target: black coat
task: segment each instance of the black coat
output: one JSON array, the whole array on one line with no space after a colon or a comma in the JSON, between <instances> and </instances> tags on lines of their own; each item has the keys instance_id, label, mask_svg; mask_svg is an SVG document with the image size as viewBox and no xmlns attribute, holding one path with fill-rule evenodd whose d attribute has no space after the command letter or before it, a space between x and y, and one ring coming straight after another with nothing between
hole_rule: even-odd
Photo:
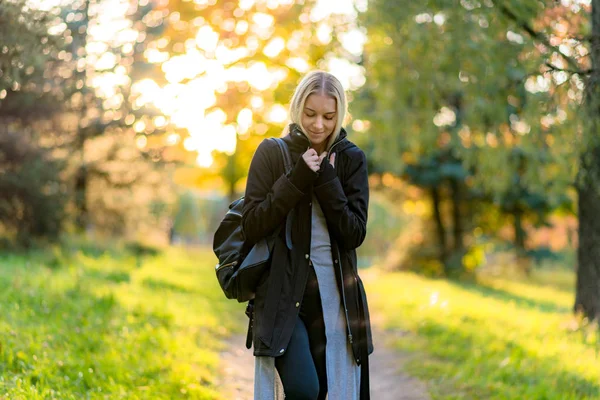
<instances>
[{"instance_id":1,"label":"black coat","mask_svg":"<svg viewBox=\"0 0 600 400\"><path fill-rule=\"evenodd\" d=\"M356 248L363 242L366 232L369 193L367 164L364 152L346 138L347 134L343 129L329 152L335 154L335 168L330 165L328 156L324 160L319 173L312 171L300 156L309 148L309 140L296 125L292 124L288 135L283 138L289 147L294 168L286 175L283 161L277 144L269 140L263 141L256 150L251 163L246 188L242 220L243 230L247 241L253 243L270 234L277 233L270 272L263 277L257 288L254 306L253 344L255 356L278 356L284 353L290 339L299 310L308 276L311 241L311 211L313 191L325 215L331 239L333 261L341 291L346 312L349 338L356 361L368 367L367 355L373 351L368 309L364 288L357 272Z\"/></svg>"}]
</instances>

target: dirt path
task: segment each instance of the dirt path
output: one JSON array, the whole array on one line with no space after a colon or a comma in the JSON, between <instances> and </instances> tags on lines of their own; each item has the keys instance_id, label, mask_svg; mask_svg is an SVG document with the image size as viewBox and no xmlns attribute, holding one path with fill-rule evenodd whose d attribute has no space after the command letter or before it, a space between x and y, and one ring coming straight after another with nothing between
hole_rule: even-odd
<instances>
[{"instance_id":1,"label":"dirt path","mask_svg":"<svg viewBox=\"0 0 600 400\"><path fill-rule=\"evenodd\" d=\"M380 400L429 400L425 385L418 380L403 373L402 368L410 356L390 349L390 342L403 332L387 332L379 328L379 318L372 318L374 341L376 345L374 353L370 357L371 394L373 399ZM245 335L237 335L230 338L227 350L221 353L221 375L222 379L218 384L225 399L232 400L253 400L253 385L254 361L251 350L245 349Z\"/></svg>"},{"instance_id":2,"label":"dirt path","mask_svg":"<svg viewBox=\"0 0 600 400\"><path fill-rule=\"evenodd\" d=\"M225 400L249 400L253 399L254 358L251 351L245 348L246 334L242 335L235 335L228 340L227 350L220 354L221 368L219 376L223 378L218 382L218 386Z\"/></svg>"},{"instance_id":3,"label":"dirt path","mask_svg":"<svg viewBox=\"0 0 600 400\"><path fill-rule=\"evenodd\" d=\"M379 326L379 320L373 315L371 321L374 327L373 333L374 337L375 349L369 360L370 364L371 394L372 398L378 400L430 400L425 384L417 379L406 374L403 369L410 356L391 348L394 338L404 334L400 332L383 331Z\"/></svg>"}]
</instances>

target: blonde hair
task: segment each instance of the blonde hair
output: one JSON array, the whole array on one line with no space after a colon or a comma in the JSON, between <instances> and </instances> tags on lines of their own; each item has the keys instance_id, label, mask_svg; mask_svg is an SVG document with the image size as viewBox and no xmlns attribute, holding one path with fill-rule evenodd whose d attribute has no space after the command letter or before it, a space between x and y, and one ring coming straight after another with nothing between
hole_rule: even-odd
<instances>
[{"instance_id":1,"label":"blonde hair","mask_svg":"<svg viewBox=\"0 0 600 400\"><path fill-rule=\"evenodd\" d=\"M306 129L302 126L302 115L307 98L312 94L319 94L333 97L336 101L336 111L337 121L333 132L328 140L326 149L329 150L339 135L347 113L347 102L344 89L339 80L333 75L327 72L321 71L313 71L306 74L296 88L291 100L290 109L290 121L298 126L306 134Z\"/></svg>"}]
</instances>

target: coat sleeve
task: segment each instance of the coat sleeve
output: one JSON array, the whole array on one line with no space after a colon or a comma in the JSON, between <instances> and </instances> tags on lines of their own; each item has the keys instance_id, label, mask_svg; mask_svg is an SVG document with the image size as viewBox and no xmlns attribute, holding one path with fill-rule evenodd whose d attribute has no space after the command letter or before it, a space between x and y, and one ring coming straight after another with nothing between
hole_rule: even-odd
<instances>
[{"instance_id":1,"label":"coat sleeve","mask_svg":"<svg viewBox=\"0 0 600 400\"><path fill-rule=\"evenodd\" d=\"M275 229L283 223L288 213L304 195L304 189L318 176L308 167L301 157L288 175L282 174L276 179L273 171L280 170L274 160L276 156L281 157L277 148L266 139L257 148L250 165L246 188L242 217L242 227L246 240L253 244L272 233Z\"/></svg>"},{"instance_id":2,"label":"coat sleeve","mask_svg":"<svg viewBox=\"0 0 600 400\"><path fill-rule=\"evenodd\" d=\"M361 149L348 155L351 159L349 170L342 183L339 179L334 168L328 161L324 160L321 175L315 185L315 194L323 211L330 229L339 246L348 250L358 248L366 237L369 195L367 161Z\"/></svg>"}]
</instances>

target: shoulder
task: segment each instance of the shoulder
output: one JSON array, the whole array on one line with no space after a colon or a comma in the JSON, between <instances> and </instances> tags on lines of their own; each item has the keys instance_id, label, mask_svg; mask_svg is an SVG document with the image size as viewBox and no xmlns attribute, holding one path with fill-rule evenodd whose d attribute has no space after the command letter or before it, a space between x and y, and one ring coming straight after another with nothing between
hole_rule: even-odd
<instances>
[{"instance_id":1,"label":"shoulder","mask_svg":"<svg viewBox=\"0 0 600 400\"><path fill-rule=\"evenodd\" d=\"M362 164L366 164L366 156L363 150L359 148L356 144L346 139L342 149L340 152L340 155L344 162L352 166L358 166Z\"/></svg>"},{"instance_id":2,"label":"shoulder","mask_svg":"<svg viewBox=\"0 0 600 400\"><path fill-rule=\"evenodd\" d=\"M256 149L254 154L254 158L262 161L266 161L271 159L274 149L278 146L276 142L270 138L264 138L261 142Z\"/></svg>"},{"instance_id":3,"label":"shoulder","mask_svg":"<svg viewBox=\"0 0 600 400\"><path fill-rule=\"evenodd\" d=\"M264 138L258 146L256 152L256 153L268 151L272 151L270 150L278 145L277 144L273 138Z\"/></svg>"}]
</instances>

